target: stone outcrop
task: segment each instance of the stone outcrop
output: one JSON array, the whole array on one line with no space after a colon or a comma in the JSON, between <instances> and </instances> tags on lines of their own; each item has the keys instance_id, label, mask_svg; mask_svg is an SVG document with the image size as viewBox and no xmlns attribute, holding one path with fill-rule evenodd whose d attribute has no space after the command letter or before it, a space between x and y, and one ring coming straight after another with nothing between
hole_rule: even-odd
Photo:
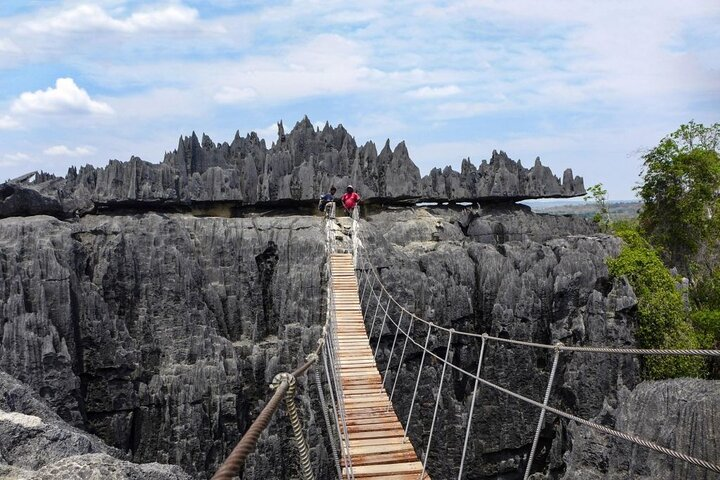
<instances>
[{"instance_id":1,"label":"stone outcrop","mask_svg":"<svg viewBox=\"0 0 720 480\"><path fill-rule=\"evenodd\" d=\"M262 407L268 393L266 386L277 372L293 369L313 347L323 321L324 236L320 217L196 218L182 214L90 215L69 223L45 216L0 220L0 300L3 304L0 367L30 385L66 422L94 433L138 462L175 463L194 476L205 476L215 468ZM532 214L526 207L493 206L479 209L396 209L370 215L363 225L386 284L396 297L424 318L456 329L545 342L632 344L631 311L635 301L631 289L620 281L610 282L603 258L616 253L620 242L612 237L591 235L594 227L584 220ZM518 471L532 439L535 410L484 390L479 401L484 413L474 418L473 476L481 478ZM563 359L557 395L568 408L588 416L596 415L606 396L622 385L634 385L637 366L632 359L570 357ZM487 377L537 399L542 395L549 361L545 352L497 347L488 351ZM448 442L430 455L434 475L443 478L456 460L471 384L456 375L443 393L442 419L438 432ZM298 466L283 460L293 453L289 425L280 414L248 464L244 478L288 478ZM313 456L319 473L331 471L313 387L303 378L300 395ZM401 418L406 412L420 355L411 351L405 363L397 406ZM469 369L476 360L478 344L458 338L452 360ZM410 434L420 439L427 434L431 401L422 402ZM438 366L428 365L420 398L432 399ZM543 462L550 462L550 447L559 442L549 423L543 434ZM389 329L381 339L381 367L386 359L392 337ZM432 344L440 353L444 338L433 336Z\"/></svg>"},{"instance_id":2,"label":"stone outcrop","mask_svg":"<svg viewBox=\"0 0 720 480\"><path fill-rule=\"evenodd\" d=\"M218 202L246 205L314 202L334 184L341 190L351 183L366 201L389 203L398 202L443 201L466 202L514 201L533 198L572 197L585 194L583 180L566 170L561 181L537 159L529 170L502 152L493 152L491 158L476 167L467 159L463 160L460 173L447 166L444 170L434 169L427 177L421 177L419 169L412 161L405 143L401 142L393 150L388 140L380 152L372 141L360 147L342 125L317 130L306 116L287 134L280 122L277 141L269 147L254 132L242 137L238 132L231 143L216 144L206 135L181 137L176 150L166 154L161 164L151 163L135 157L126 162L111 160L107 166L71 168L64 179L44 174L0 186L0 217L46 214L62 218L76 216L102 208L122 206L142 206L146 209Z\"/></svg>"},{"instance_id":3,"label":"stone outcrop","mask_svg":"<svg viewBox=\"0 0 720 480\"><path fill-rule=\"evenodd\" d=\"M605 405L595 421L621 431L631 433L658 444L698 458L717 462L720 456L720 382L691 379L677 379L653 382L644 382L631 392L626 389L619 390L617 405ZM572 448L566 455L568 469L563 479L616 480L628 478L654 480L717 480L720 475L684 462L579 425L573 423L567 428Z\"/></svg>"},{"instance_id":4,"label":"stone outcrop","mask_svg":"<svg viewBox=\"0 0 720 480\"><path fill-rule=\"evenodd\" d=\"M384 285L399 302L420 317L448 328L540 343L625 346L633 343L635 295L627 283L609 278L604 259L618 253L621 241L613 236L590 234L592 226L580 218L563 218L563 235L557 236L558 217L531 214L522 206L460 211L433 209L373 215L364 225L374 264L379 267ZM537 409L489 388L480 387L474 418L466 476L479 479L521 478L539 414ZM632 387L638 382L638 360L628 356L595 356L568 354L561 357L551 404L586 418L594 417L619 388ZM456 372L446 375L435 431L437 441L429 456L430 473L435 478L456 478L474 383ZM552 351L490 343L486 349L483 376L490 381L533 399L542 399L552 361ZM417 446L427 442L442 365L432 362L424 368L410 434ZM554 478L564 470L562 455L566 448L566 424L548 418L543 429L536 465ZM407 417L421 355L411 344L404 360L394 404L401 419ZM458 336L452 341L450 358L457 367L474 372L478 361L480 340ZM390 355L395 330L386 326L380 339L379 367L384 368ZM448 339L446 334L431 334L429 346L442 359ZM474 223L494 225L496 233L479 228L480 234L471 235ZM423 341L428 329L416 326L415 337ZM397 372L397 351L390 365L390 376ZM399 312L391 307L392 316L399 319Z\"/></svg>"},{"instance_id":5,"label":"stone outcrop","mask_svg":"<svg viewBox=\"0 0 720 480\"><path fill-rule=\"evenodd\" d=\"M0 477L32 480L47 479L96 478L124 480L144 479L163 480L191 480L181 467L154 463L140 465L129 462L124 453L107 445L97 437L67 424L29 387L0 371L0 458Z\"/></svg>"},{"instance_id":6,"label":"stone outcrop","mask_svg":"<svg viewBox=\"0 0 720 480\"><path fill-rule=\"evenodd\" d=\"M293 370L315 346L324 318L323 290L324 238L319 220L311 217L226 219L149 214L138 216L87 216L76 222L65 222L46 216L0 219L0 369L27 383L65 422L93 433L128 455L132 461L180 464L192 477L203 477L216 468L266 402L269 383L277 372ZM290 426L282 413L276 419L248 464L247 478L288 478L296 473L297 465L286 461L294 452ZM306 413L304 419L314 459L328 459L323 440L309 392L306 377L299 384ZM320 466L319 475L333 465L325 460Z\"/></svg>"},{"instance_id":7,"label":"stone outcrop","mask_svg":"<svg viewBox=\"0 0 720 480\"><path fill-rule=\"evenodd\" d=\"M86 451L66 451L50 464L27 465L39 459L2 454L16 475L82 471L87 466L123 471L126 479L143 477L133 469L147 465L115 465L120 462L175 464L196 479L209 476L258 414L269 395L267 386L277 372L292 370L314 347L324 321L324 232L321 218L300 215L238 218L199 218L175 212L87 216L68 222L42 215L0 219L0 369L23 382L36 393L25 400L0 403L2 411L23 414L0 424L0 445L27 433L17 429L18 419L34 428L36 418ZM491 204L475 208L391 208L366 215L361 227L387 289L408 309L434 323L459 330L545 343L633 346L636 297L627 283L609 277L605 260L619 251L620 239L596 233L592 224L582 219L533 214L524 206ZM537 409L486 388L479 389L466 475L476 479L519 478L526 462L538 415ZM581 416L606 421L605 411L621 412L638 380L638 360L631 356L569 354L562 355L550 404ZM455 372L447 373L434 434L437 440L428 461L433 478L455 478L474 383ZM543 397L553 353L524 347L492 344L486 350L483 377L536 400ZM592 464L594 438L584 447L582 430L548 415L542 433L535 468L548 478L604 468ZM245 466L244 479L291 478L298 475L290 426L282 408ZM312 376L300 378L298 397L317 478L331 478L333 470ZM427 361L409 434L421 450L426 443L441 369L437 362ZM395 351L388 375L402 371L394 399L399 418L406 419L421 353L410 345L402 366ZM451 343L453 364L473 372L479 355L479 341L459 336ZM380 341L379 364L382 370L389 358L394 332L389 324L380 334L377 327L372 342ZM438 356L444 356L448 337L433 333L429 345ZM609 421L631 431L644 416ZM655 460L631 451L638 466ZM704 407L688 414L706 417L715 411ZM0 402L12 388L0 383ZM422 339L427 331L417 326L414 335ZM46 442L46 435L38 432L35 442ZM635 406L646 400L639 389Z\"/></svg>"}]
</instances>

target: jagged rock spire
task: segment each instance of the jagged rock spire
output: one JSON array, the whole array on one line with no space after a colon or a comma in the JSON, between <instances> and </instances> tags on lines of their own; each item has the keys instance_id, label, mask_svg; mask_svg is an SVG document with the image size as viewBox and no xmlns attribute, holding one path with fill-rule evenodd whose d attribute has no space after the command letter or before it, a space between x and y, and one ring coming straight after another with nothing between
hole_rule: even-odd
<instances>
[{"instance_id":1,"label":"jagged rock spire","mask_svg":"<svg viewBox=\"0 0 720 480\"><path fill-rule=\"evenodd\" d=\"M526 169L502 151L493 150L489 161L483 160L477 168L468 158L462 160L459 172L450 167L436 168L423 178L411 157L404 140L393 148L388 138L379 154L372 141L359 148L354 139L341 124L334 128L327 121L321 131L317 130L306 115L290 132L286 134L282 119L278 123L278 141L269 148L254 132L243 138L237 130L231 144L217 144L204 133L200 141L194 130L189 137L180 137L176 151L166 154L163 163L153 164L135 158L130 162L113 161L105 168L90 167L68 173L68 177L22 188L32 188L46 194L49 204L62 203L62 209L92 209L96 204L125 202L186 203L197 201L236 201L244 203L315 200L330 184L341 185L351 183L365 199L435 201L514 201L531 198L580 196L585 193L582 177L574 177L571 169L564 171L561 182L537 157L532 168ZM0 203L0 216L8 216L14 213L11 200Z\"/></svg>"}]
</instances>

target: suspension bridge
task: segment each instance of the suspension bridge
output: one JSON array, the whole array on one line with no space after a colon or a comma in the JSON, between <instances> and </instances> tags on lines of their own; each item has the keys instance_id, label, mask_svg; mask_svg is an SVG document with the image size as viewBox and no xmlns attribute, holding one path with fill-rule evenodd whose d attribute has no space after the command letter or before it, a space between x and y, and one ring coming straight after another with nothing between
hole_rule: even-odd
<instances>
[{"instance_id":1,"label":"suspension bridge","mask_svg":"<svg viewBox=\"0 0 720 480\"><path fill-rule=\"evenodd\" d=\"M630 433L616 430L550 406L549 402L560 357L565 352L583 352L589 354L687 356L720 356L720 350L670 350L569 346L558 343L551 345L454 330L426 321L404 308L383 286L378 269L373 265L368 251L370 247L360 227L357 207L353 213L351 228L352 248L337 248L336 239L343 236L335 219L334 204L330 204L326 217L327 281L327 313L322 335L315 350L308 355L305 363L292 372L277 374L271 386L276 392L215 474L212 479L231 479L238 475L246 458L284 399L293 432L300 469L304 480L315 478L298 408L295 402L296 379L313 369L318 395L338 479L370 479L415 480L430 479L427 463L431 450L437 441L434 437L442 391L449 369L468 377L474 384L466 423L460 460L456 466L458 480L464 479L472 422L479 388L489 388L538 408L538 418L531 448L525 462L524 479L529 479L547 412L645 448L659 452L680 461L720 474L720 466L715 459L702 459L658 444ZM551 351L553 359L543 401L532 399L482 378L482 370L486 348L492 342L509 344ZM416 403L424 365L429 361L442 365L429 433L423 445L414 445L408 435ZM399 419L392 404L408 344L422 351L407 418ZM468 371L450 362L452 341L459 336L472 337L481 343L476 371ZM382 335L387 330L393 338L390 355L382 376L375 361ZM432 334L447 336L444 358L427 347ZM391 359L397 355L398 361L394 377L389 374ZM374 332L379 337L373 349L370 341ZM396 319L391 313L392 308L400 314Z\"/></svg>"}]
</instances>

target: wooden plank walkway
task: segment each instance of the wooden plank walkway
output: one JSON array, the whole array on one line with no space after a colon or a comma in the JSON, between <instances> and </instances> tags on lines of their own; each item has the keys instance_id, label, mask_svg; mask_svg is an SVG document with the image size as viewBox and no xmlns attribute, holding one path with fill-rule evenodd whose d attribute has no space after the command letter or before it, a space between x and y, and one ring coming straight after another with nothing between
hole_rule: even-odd
<instances>
[{"instance_id":1,"label":"wooden plank walkway","mask_svg":"<svg viewBox=\"0 0 720 480\"><path fill-rule=\"evenodd\" d=\"M358 286L351 254L332 254L330 258L337 324L339 367L346 413L352 469L356 479L418 480L422 470L422 466L409 439L404 438L404 430L397 418L382 383L367 336L359 301ZM349 478L347 470L343 465L343 478ZM431 479L426 473L423 479Z\"/></svg>"}]
</instances>

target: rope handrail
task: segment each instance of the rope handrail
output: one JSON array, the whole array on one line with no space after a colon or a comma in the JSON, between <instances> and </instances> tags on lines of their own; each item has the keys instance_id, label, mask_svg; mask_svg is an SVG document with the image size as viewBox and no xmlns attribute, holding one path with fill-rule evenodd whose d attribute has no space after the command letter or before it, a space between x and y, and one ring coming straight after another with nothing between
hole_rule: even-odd
<instances>
[{"instance_id":1,"label":"rope handrail","mask_svg":"<svg viewBox=\"0 0 720 480\"><path fill-rule=\"evenodd\" d=\"M420 348L424 353L434 358L438 361L483 384L522 401L560 416L608 434L630 441L634 443L715 472L720 473L720 465L716 464L667 448L633 435L615 430L547 405L512 391L489 381L458 366L438 355L412 338L406 331L399 327L392 317L387 315L392 324L416 346ZM428 321L428 325L432 328L441 329L435 324ZM558 351L562 350L562 345L558 344L552 347ZM489 339L494 338L483 334L479 336ZM457 331L448 331L449 334L453 334ZM381 299L376 294L375 299Z\"/></svg>"},{"instance_id":2,"label":"rope handrail","mask_svg":"<svg viewBox=\"0 0 720 480\"><path fill-rule=\"evenodd\" d=\"M371 279L370 292L376 303L373 325L380 307L383 311L383 326L377 336L383 337L383 329L387 319L396 328L393 344L385 371L387 375L399 332L406 336L402 359L408 340L422 351L422 358L405 429L406 435L409 428L414 403L425 357L429 355L443 364L435 411L428 441L429 448L446 367L449 365L452 369L475 380L472 404L468 421L458 479L462 478L465 456L478 382L482 384L541 409L531 451L524 475L525 480L529 477L533 459L545 413L549 412L566 419L610 435L650 449L720 474L720 465L662 446L633 434L619 431L569 413L548 405L554 377L560 353L564 351L575 352L653 355L691 355L720 356L720 350L670 349L649 349L570 346L566 346L559 342L553 345L549 345L491 336L486 333L480 334L458 331L451 328L442 327L422 319L399 304L383 285L377 269L372 263L366 251L366 242L362 232L356 224L353 230L363 239L355 244L355 255L361 257L362 250L366 252L362 267L358 269L362 279L364 274L363 292ZM491 341L555 350L554 360L544 398L542 403L503 387L481 377L480 373L486 342ZM476 374L471 373L447 360L453 335L464 335L482 339L482 346ZM433 328L448 333L448 344L444 359L426 347ZM424 347L410 336L414 320L418 320L428 326ZM399 308L402 316L406 312L410 317L411 321L406 332L402 327L402 322L397 322L389 312L391 301ZM374 290L375 283L379 284L380 294L376 294ZM383 306L383 293L388 297L387 305ZM375 355L380 345L380 338L378 338ZM401 367L399 363L396 379ZM427 459L428 452L423 466L424 470ZM359 223L355 217L355 223Z\"/></svg>"},{"instance_id":3,"label":"rope handrail","mask_svg":"<svg viewBox=\"0 0 720 480\"><path fill-rule=\"evenodd\" d=\"M276 376L270 388L276 390L269 401L214 474L211 480L230 480L238 475L248 455L255 449L260 435L268 427L273 415L277 412L284 396L288 409L296 440L299 446L301 466L304 478L312 478L306 442L299 429L300 423L294 403L295 379L305 374L313 365L317 363L327 343L327 338L333 319L333 315L328 315L315 349L306 356L306 361L290 373L280 373ZM335 206L333 202L331 207L325 210L326 229L326 250L330 253L335 251L334 240L329 222L335 218ZM336 451L331 437L332 451ZM327 295L331 298L331 291ZM325 359L328 376L327 362ZM327 434L332 437L331 432Z\"/></svg>"},{"instance_id":4,"label":"rope handrail","mask_svg":"<svg viewBox=\"0 0 720 480\"><path fill-rule=\"evenodd\" d=\"M273 415L278 410L283 398L289 387L287 382L283 381L256 419L241 438L232 451L221 465L213 476L211 480L231 480L239 474L246 458L255 448L260 435L268 426Z\"/></svg>"},{"instance_id":5,"label":"rope handrail","mask_svg":"<svg viewBox=\"0 0 720 480\"><path fill-rule=\"evenodd\" d=\"M213 476L211 480L230 480L238 475L247 457L255 448L260 435L268 426L272 417L279 408L282 400L290 389L291 385L287 378L282 377L278 384L274 386L275 392L269 401ZM325 342L326 329L324 327L322 336L318 341L318 345L312 353L308 355L305 363L289 374L278 374L278 376L289 375L295 378L302 376L310 367L318 361L320 352Z\"/></svg>"},{"instance_id":6,"label":"rope handrail","mask_svg":"<svg viewBox=\"0 0 720 480\"><path fill-rule=\"evenodd\" d=\"M716 349L647 349L612 347L596 346L579 346L563 345L559 347L561 351L576 352L602 353L646 355L671 356L709 356L713 357L720 356L720 350ZM396 305L399 309L413 318L427 325L433 323L418 316L401 305L390 293L382 282L377 269L365 252L365 261L376 280L381 290L387 295L390 302ZM558 348L556 344L544 344L533 342L499 337L487 335L487 339L498 342L551 350ZM457 330L433 324L433 327L448 333L452 330L455 335L477 338L482 338L485 334ZM358 244L361 250L366 251L366 238L363 232L358 228L358 232L363 241Z\"/></svg>"}]
</instances>

